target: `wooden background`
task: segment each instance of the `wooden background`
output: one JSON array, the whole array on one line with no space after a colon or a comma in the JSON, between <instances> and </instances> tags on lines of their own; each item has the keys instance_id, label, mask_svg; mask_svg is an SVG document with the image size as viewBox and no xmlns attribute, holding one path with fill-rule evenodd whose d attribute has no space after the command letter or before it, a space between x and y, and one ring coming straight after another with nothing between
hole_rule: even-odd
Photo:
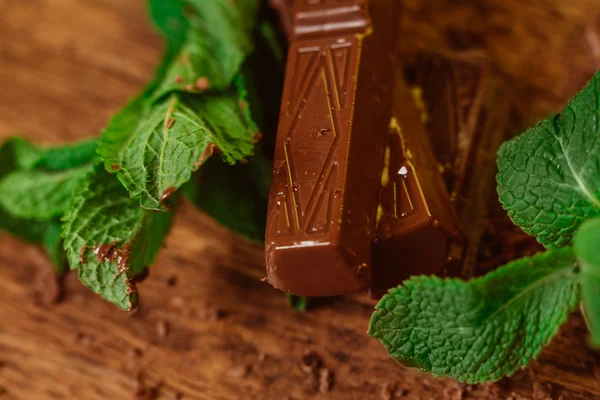
<instances>
[{"instance_id":1,"label":"wooden background","mask_svg":"<svg viewBox=\"0 0 600 400\"><path fill-rule=\"evenodd\" d=\"M280 293L261 282L263 261L262 249L237 238L187 204L180 211L173 230L148 279L139 285L142 298L141 309L135 316L122 312L84 288L71 273L64 282L64 300L52 305L56 289L50 278L50 266L40 250L0 232L0 399L382 399L600 399L600 355L585 348L586 329L580 314L573 315L558 337L528 369L498 383L474 387L396 366L379 343L365 335L373 303L363 295L328 300L307 313L294 312ZM0 0L0 140L18 132L40 143L54 144L98 134L112 113L143 86L161 55L161 42L148 25L141 0ZM508 1L504 0L406 0L401 20L407 42L420 49L485 50L516 93L514 128L558 109L592 75L600 60L599 18L600 4L597 0ZM536 248L516 232L507 243L495 245L507 254L532 252ZM488 236L494 238L498 231L489 231Z\"/></svg>"}]
</instances>

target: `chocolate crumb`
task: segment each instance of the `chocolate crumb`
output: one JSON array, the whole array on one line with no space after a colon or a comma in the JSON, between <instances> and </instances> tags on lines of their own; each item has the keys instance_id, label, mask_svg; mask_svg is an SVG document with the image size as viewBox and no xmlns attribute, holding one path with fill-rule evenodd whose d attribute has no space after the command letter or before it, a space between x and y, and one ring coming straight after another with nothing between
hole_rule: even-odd
<instances>
[{"instance_id":1,"label":"chocolate crumb","mask_svg":"<svg viewBox=\"0 0 600 400\"><path fill-rule=\"evenodd\" d=\"M312 351L307 351L303 354L302 359L302 369L307 373L311 374L316 375L318 371L322 365L322 361L320 356L316 352Z\"/></svg>"},{"instance_id":2,"label":"chocolate crumb","mask_svg":"<svg viewBox=\"0 0 600 400\"><path fill-rule=\"evenodd\" d=\"M205 77L200 77L202 78L198 78L195 83L196 88L200 91L204 91L208 89L210 85L210 81Z\"/></svg>"},{"instance_id":3,"label":"chocolate crumb","mask_svg":"<svg viewBox=\"0 0 600 400\"><path fill-rule=\"evenodd\" d=\"M165 320L159 320L156 325L157 334L160 339L163 339L167 337L169 331L169 327L167 321Z\"/></svg>"},{"instance_id":4,"label":"chocolate crumb","mask_svg":"<svg viewBox=\"0 0 600 400\"><path fill-rule=\"evenodd\" d=\"M177 276L173 275L167 278L167 285L173 287L177 285Z\"/></svg>"},{"instance_id":5,"label":"chocolate crumb","mask_svg":"<svg viewBox=\"0 0 600 400\"><path fill-rule=\"evenodd\" d=\"M176 84L180 84L184 82L184 78L182 76L178 75L175 78L175 82Z\"/></svg>"},{"instance_id":6,"label":"chocolate crumb","mask_svg":"<svg viewBox=\"0 0 600 400\"><path fill-rule=\"evenodd\" d=\"M175 123L175 119L174 118L170 118L166 121L165 125L166 129L170 129Z\"/></svg>"},{"instance_id":7,"label":"chocolate crumb","mask_svg":"<svg viewBox=\"0 0 600 400\"><path fill-rule=\"evenodd\" d=\"M244 101L240 100L238 104L239 104L240 109L243 111L245 111L247 107L247 103Z\"/></svg>"},{"instance_id":8,"label":"chocolate crumb","mask_svg":"<svg viewBox=\"0 0 600 400\"><path fill-rule=\"evenodd\" d=\"M184 89L187 91L191 91L195 88L194 87L192 84L188 84L184 86Z\"/></svg>"},{"instance_id":9,"label":"chocolate crumb","mask_svg":"<svg viewBox=\"0 0 600 400\"><path fill-rule=\"evenodd\" d=\"M261 132L257 132L253 137L253 139L254 143L258 143L262 138L263 136Z\"/></svg>"},{"instance_id":10,"label":"chocolate crumb","mask_svg":"<svg viewBox=\"0 0 600 400\"><path fill-rule=\"evenodd\" d=\"M112 163L111 168L114 171L118 171L120 168L121 167L117 164L113 164Z\"/></svg>"}]
</instances>

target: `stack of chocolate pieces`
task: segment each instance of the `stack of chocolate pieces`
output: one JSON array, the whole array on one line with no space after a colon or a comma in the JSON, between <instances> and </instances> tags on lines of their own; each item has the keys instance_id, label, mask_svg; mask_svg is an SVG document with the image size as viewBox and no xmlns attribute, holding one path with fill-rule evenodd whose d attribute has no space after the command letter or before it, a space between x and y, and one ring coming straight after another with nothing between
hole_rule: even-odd
<instances>
[{"instance_id":1,"label":"stack of chocolate pieces","mask_svg":"<svg viewBox=\"0 0 600 400\"><path fill-rule=\"evenodd\" d=\"M399 2L395 0L280 0L276 2L289 42L289 50L276 144L266 234L266 263L268 280L275 287L301 296L327 296L347 294L369 289L373 297L379 297L411 275L436 274L447 276L469 275L481 231L487 200L492 192L495 151L502 141L508 112L508 98L490 74L485 60L474 57L453 58L423 54L414 55L399 50Z\"/></svg>"}]
</instances>

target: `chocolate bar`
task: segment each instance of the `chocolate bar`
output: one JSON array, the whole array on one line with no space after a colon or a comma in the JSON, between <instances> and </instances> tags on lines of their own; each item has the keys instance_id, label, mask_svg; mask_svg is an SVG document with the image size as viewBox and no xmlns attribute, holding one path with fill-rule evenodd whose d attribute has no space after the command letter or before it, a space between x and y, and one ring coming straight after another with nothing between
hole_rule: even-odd
<instances>
[{"instance_id":1,"label":"chocolate bar","mask_svg":"<svg viewBox=\"0 0 600 400\"><path fill-rule=\"evenodd\" d=\"M403 81L402 72L398 70L395 81L396 89L392 108L393 115L389 128L389 141L385 151L383 170L381 178L381 190L377 221L377 231L373 248L373 274L370 292L372 297L380 297L391 287L396 286L409 276L423 274L427 275L437 273L443 268L459 265L462 258L464 243L461 230L429 139L421 120L421 115L415 106L409 89Z\"/></svg>"},{"instance_id":2,"label":"chocolate bar","mask_svg":"<svg viewBox=\"0 0 600 400\"><path fill-rule=\"evenodd\" d=\"M488 66L484 59L478 56L460 57L446 57L430 54L419 54L404 66L404 76L411 86L413 96L436 156L438 169L443 176L452 206L456 212L463 235L462 250L454 228L448 229L442 222L437 226L443 229L431 238L443 234L447 239L446 245L441 239L433 242L429 237L419 240L418 236L407 239L406 244L394 246L385 243L398 243L400 235L396 232L404 230L405 221L401 218L397 220L383 219L379 226L375 244L373 281L371 289L371 297L380 297L390 288L396 286L411 275L436 273L445 276L471 276L485 222L488 200L494 191L495 153L504 139L509 115L509 94L501 82L490 74ZM430 173L431 162L425 162L422 174L426 178L419 180L424 184L432 185L425 173ZM382 191L382 207L389 207L389 200L385 201L386 191L385 187ZM436 201L443 201L445 209L449 207L447 197L441 196ZM404 54L402 59L407 60L409 56Z\"/></svg>"},{"instance_id":3,"label":"chocolate bar","mask_svg":"<svg viewBox=\"0 0 600 400\"><path fill-rule=\"evenodd\" d=\"M369 288L371 273L371 249L379 200L381 166L391 112L392 85L389 80L399 66L392 54L397 43L397 0L296 0L293 12L293 36L290 46L275 150L273 178L269 200L266 235L266 264L268 281L277 288L302 296L323 296L347 294Z\"/></svg>"}]
</instances>

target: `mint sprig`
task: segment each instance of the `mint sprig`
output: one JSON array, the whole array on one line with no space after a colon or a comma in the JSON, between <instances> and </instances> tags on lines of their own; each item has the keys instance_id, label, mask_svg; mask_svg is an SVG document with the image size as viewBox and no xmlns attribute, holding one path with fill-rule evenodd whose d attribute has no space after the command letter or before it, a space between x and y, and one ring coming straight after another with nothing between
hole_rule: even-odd
<instances>
[{"instance_id":1,"label":"mint sprig","mask_svg":"<svg viewBox=\"0 0 600 400\"><path fill-rule=\"evenodd\" d=\"M100 295L124 309L135 309L138 301L134 278L152 263L170 227L172 218L170 198L213 153L220 152L223 160L231 164L245 160L253 154L257 129L247 109L244 86L239 69L252 48L253 14L249 13L242 18L236 6L248 7L248 13L257 7L257 0L243 0L211 2L175 1L168 5L150 0L150 11L167 42L167 50L163 63L158 67L152 82L120 112L114 116L102 134L97 151L103 168L97 166L81 186L75 190L64 217L63 235L70 266L78 270L81 281ZM223 84L210 87L211 70L229 71ZM227 51L232 35L250 46L240 46L233 61L228 58L233 55ZM180 82L182 78L194 81L195 86L172 86L173 81ZM207 83L207 87L199 89L199 83ZM215 26L228 30L219 33ZM161 211L156 214L147 210Z\"/></svg>"},{"instance_id":2,"label":"mint sprig","mask_svg":"<svg viewBox=\"0 0 600 400\"><path fill-rule=\"evenodd\" d=\"M177 189L190 179L191 173L201 165L214 148L218 148L224 160L232 164L250 157L253 153L257 128L245 109L245 100L235 84L244 61L253 49L253 33L258 2L254 0L218 0L209 2L188 0L181 4L168 7L157 5L155 1L150 2L152 14L157 18L156 25L164 32L168 48L165 64L158 67L154 82L114 118L103 133L98 151L108 171L115 172L133 197L140 199L142 207L153 210L165 210L160 200L166 190ZM169 24L176 25L175 33L170 33ZM170 18L159 10L174 13ZM185 29L185 41L181 38Z\"/></svg>"},{"instance_id":3,"label":"mint sprig","mask_svg":"<svg viewBox=\"0 0 600 400\"><path fill-rule=\"evenodd\" d=\"M574 96L560 114L553 115L528 130L523 134L505 143L498 152L498 166L499 172L497 176L499 198L511 219L527 233L537 238L540 243L547 247L558 247L569 245L575 232L584 220L600 215L600 90L600 70L580 93Z\"/></svg>"}]
</instances>

